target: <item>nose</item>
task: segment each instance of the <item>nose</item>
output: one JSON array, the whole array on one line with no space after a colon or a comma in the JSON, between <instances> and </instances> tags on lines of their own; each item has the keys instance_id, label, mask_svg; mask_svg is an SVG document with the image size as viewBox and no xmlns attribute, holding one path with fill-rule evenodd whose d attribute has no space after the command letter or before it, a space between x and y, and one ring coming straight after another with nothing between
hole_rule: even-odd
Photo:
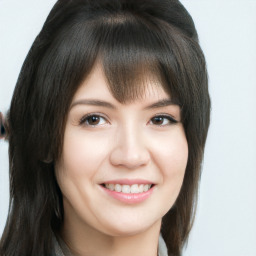
<instances>
[{"instance_id":1,"label":"nose","mask_svg":"<svg viewBox=\"0 0 256 256\"><path fill-rule=\"evenodd\" d=\"M150 159L150 153L148 148L146 139L141 132L130 127L126 127L123 129L118 131L117 135L115 138L114 147L111 153L110 157L110 161L112 165L122 167L129 169L136 169L140 167L145 166L149 163Z\"/></svg>"}]
</instances>

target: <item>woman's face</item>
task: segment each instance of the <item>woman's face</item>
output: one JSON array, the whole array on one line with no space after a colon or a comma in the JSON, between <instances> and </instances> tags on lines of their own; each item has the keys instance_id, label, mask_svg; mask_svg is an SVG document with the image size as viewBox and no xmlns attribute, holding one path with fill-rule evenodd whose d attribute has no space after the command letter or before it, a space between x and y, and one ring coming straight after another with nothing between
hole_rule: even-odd
<instances>
[{"instance_id":1,"label":"woman's face","mask_svg":"<svg viewBox=\"0 0 256 256\"><path fill-rule=\"evenodd\" d=\"M67 224L113 236L122 236L134 234L145 231L157 223L161 223L161 219L173 205L179 193L182 184L188 157L188 147L181 119L180 107L172 103L169 96L158 83L149 80L144 96L130 103L122 104L115 99L109 90L104 76L99 64L93 70L75 94L69 112L65 130L62 156L56 165L56 172L57 180L63 195L64 211L64 225Z\"/></svg>"}]
</instances>

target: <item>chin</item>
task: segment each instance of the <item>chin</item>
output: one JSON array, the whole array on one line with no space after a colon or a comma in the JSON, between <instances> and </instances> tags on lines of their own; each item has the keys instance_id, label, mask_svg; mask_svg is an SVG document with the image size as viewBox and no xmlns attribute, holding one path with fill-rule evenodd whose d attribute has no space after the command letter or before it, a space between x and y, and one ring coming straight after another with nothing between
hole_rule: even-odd
<instances>
[{"instance_id":1,"label":"chin","mask_svg":"<svg viewBox=\"0 0 256 256\"><path fill-rule=\"evenodd\" d=\"M118 228L111 230L112 231L108 232L108 235L115 237L123 237L136 236L136 235L144 233L147 229L148 228L142 229L138 229L138 227L134 228L132 227L127 228L117 229Z\"/></svg>"},{"instance_id":2,"label":"chin","mask_svg":"<svg viewBox=\"0 0 256 256\"><path fill-rule=\"evenodd\" d=\"M106 233L111 236L125 237L130 236L134 236L140 234L141 234L154 227L159 225L159 229L160 228L161 222L161 220L154 222L151 221L151 222L146 223L141 220L139 222L132 220L134 221L127 221L116 223L113 225L106 227L107 232Z\"/></svg>"}]
</instances>

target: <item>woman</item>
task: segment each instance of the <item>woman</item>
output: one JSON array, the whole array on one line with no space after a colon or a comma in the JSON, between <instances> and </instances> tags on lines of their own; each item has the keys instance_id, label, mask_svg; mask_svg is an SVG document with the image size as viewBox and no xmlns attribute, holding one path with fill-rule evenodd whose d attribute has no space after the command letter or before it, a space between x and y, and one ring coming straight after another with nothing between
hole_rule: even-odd
<instances>
[{"instance_id":1,"label":"woman","mask_svg":"<svg viewBox=\"0 0 256 256\"><path fill-rule=\"evenodd\" d=\"M200 169L209 122L210 102L208 92L206 66L192 19L179 1L165 1L85 0L67 1L59 0L52 9L40 33L33 44L22 68L14 93L9 113L3 122L5 136L9 139L11 190L9 215L0 245L0 255L146 255L180 255L192 225L196 201Z\"/></svg>"}]
</instances>

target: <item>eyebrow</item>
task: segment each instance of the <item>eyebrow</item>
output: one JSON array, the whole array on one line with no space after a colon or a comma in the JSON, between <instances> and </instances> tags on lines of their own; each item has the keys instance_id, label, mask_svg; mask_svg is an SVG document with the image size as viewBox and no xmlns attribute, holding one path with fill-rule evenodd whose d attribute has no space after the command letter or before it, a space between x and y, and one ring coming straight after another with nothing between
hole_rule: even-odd
<instances>
[{"instance_id":1,"label":"eyebrow","mask_svg":"<svg viewBox=\"0 0 256 256\"><path fill-rule=\"evenodd\" d=\"M108 102L96 99L84 99L76 101L71 105L70 109L78 105L84 105L99 106L108 108L113 109L117 109L117 107L112 104ZM168 106L173 105L180 105L179 102L171 100L172 99L163 99L147 106L144 108L145 110L159 108Z\"/></svg>"},{"instance_id":2,"label":"eyebrow","mask_svg":"<svg viewBox=\"0 0 256 256\"><path fill-rule=\"evenodd\" d=\"M100 106L112 109L116 109L116 107L112 104L108 102L100 100L90 99L82 99L84 100L79 100L75 102L71 105L70 109L77 105L85 105Z\"/></svg>"},{"instance_id":3,"label":"eyebrow","mask_svg":"<svg viewBox=\"0 0 256 256\"><path fill-rule=\"evenodd\" d=\"M180 106L179 102L177 101L175 101L171 99L163 99L150 105L144 108L147 109L151 109L164 107L173 105L177 105Z\"/></svg>"}]
</instances>

